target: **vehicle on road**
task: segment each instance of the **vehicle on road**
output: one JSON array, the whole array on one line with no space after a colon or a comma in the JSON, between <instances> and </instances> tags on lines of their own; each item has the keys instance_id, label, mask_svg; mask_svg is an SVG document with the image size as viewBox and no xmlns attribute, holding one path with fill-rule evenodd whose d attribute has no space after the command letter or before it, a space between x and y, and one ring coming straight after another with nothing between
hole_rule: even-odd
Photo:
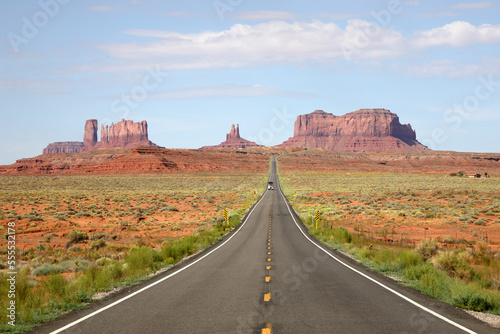
<instances>
[{"instance_id":1,"label":"vehicle on road","mask_svg":"<svg viewBox=\"0 0 500 334\"><path fill-rule=\"evenodd\" d=\"M274 190L273 183L274 182L268 182L268 188L266 189L270 190Z\"/></svg>"}]
</instances>

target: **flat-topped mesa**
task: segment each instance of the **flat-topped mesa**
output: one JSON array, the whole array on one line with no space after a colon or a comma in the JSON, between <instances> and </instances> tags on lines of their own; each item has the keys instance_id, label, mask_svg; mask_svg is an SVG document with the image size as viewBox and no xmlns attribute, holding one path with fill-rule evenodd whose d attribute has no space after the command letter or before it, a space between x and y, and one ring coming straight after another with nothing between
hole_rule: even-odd
<instances>
[{"instance_id":1,"label":"flat-topped mesa","mask_svg":"<svg viewBox=\"0 0 500 334\"><path fill-rule=\"evenodd\" d=\"M148 140L148 127L146 121L138 122L134 122L131 120L123 120L115 124L113 123L109 126L101 125L101 133L100 137L101 141L97 143L97 120L90 120L86 122L84 138L84 147L81 152L102 148L131 148L139 146L160 147Z\"/></svg>"},{"instance_id":2,"label":"flat-topped mesa","mask_svg":"<svg viewBox=\"0 0 500 334\"><path fill-rule=\"evenodd\" d=\"M226 136L226 140L220 144L215 146L205 146L200 149L209 149L230 148L238 148L259 147L263 146L242 138L241 138L239 130L239 124L235 125L233 124L230 131Z\"/></svg>"},{"instance_id":3,"label":"flat-topped mesa","mask_svg":"<svg viewBox=\"0 0 500 334\"><path fill-rule=\"evenodd\" d=\"M409 124L401 125L398 116L386 109L361 109L342 116L337 116L325 112L321 110L317 110L312 113L298 116L294 129L294 136L279 146L314 148L320 148L342 152L379 151L404 150L424 150L428 149L416 140L416 133Z\"/></svg>"},{"instance_id":4,"label":"flat-topped mesa","mask_svg":"<svg viewBox=\"0 0 500 334\"><path fill-rule=\"evenodd\" d=\"M43 150L43 154L67 153L71 154L75 153L79 153L84 146L84 142L56 142L50 144Z\"/></svg>"}]
</instances>

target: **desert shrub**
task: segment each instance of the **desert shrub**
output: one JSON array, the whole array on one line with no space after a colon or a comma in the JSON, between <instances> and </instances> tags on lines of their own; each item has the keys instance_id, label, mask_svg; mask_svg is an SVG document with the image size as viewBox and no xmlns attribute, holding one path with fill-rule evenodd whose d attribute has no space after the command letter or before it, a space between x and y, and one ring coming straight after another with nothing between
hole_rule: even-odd
<instances>
[{"instance_id":1,"label":"desert shrub","mask_svg":"<svg viewBox=\"0 0 500 334\"><path fill-rule=\"evenodd\" d=\"M371 249L367 248L363 248L359 250L358 255L363 259L371 259L372 255L373 255L373 251Z\"/></svg>"},{"instance_id":2,"label":"desert shrub","mask_svg":"<svg viewBox=\"0 0 500 334\"><path fill-rule=\"evenodd\" d=\"M62 275L58 274L53 274L55 275L51 275L42 281L41 286L42 284L43 289L50 293L50 295L54 297L59 296L63 296L65 293L68 283L64 277Z\"/></svg>"},{"instance_id":3,"label":"desert shrub","mask_svg":"<svg viewBox=\"0 0 500 334\"><path fill-rule=\"evenodd\" d=\"M419 243L416 248L416 252L422 256L425 260L429 259L435 255L437 254L438 249L438 245L436 241L431 239L426 239Z\"/></svg>"},{"instance_id":4,"label":"desert shrub","mask_svg":"<svg viewBox=\"0 0 500 334\"><path fill-rule=\"evenodd\" d=\"M446 271L450 276L459 278L470 281L473 278L474 272L472 268L469 263L470 260L468 255L464 252L444 251L438 253L433 259L433 263L440 269Z\"/></svg>"},{"instance_id":5,"label":"desert shrub","mask_svg":"<svg viewBox=\"0 0 500 334\"><path fill-rule=\"evenodd\" d=\"M111 259L107 257L102 257L97 260L96 259L96 264L99 266L105 266L112 263L113 262L112 259Z\"/></svg>"},{"instance_id":6,"label":"desert shrub","mask_svg":"<svg viewBox=\"0 0 500 334\"><path fill-rule=\"evenodd\" d=\"M94 241L90 244L90 248L93 250L98 250L106 246L106 241L105 243L104 239L99 239Z\"/></svg>"},{"instance_id":7,"label":"desert shrub","mask_svg":"<svg viewBox=\"0 0 500 334\"><path fill-rule=\"evenodd\" d=\"M465 286L461 287L457 293L453 296L451 304L454 306L471 310L479 312L485 312L494 310L500 308L500 297L491 293L484 291L477 286L472 284Z\"/></svg>"},{"instance_id":8,"label":"desert shrub","mask_svg":"<svg viewBox=\"0 0 500 334\"><path fill-rule=\"evenodd\" d=\"M80 243L84 241L89 239L88 234L84 232L77 230L72 230L68 235L69 241L72 243Z\"/></svg>"},{"instance_id":9,"label":"desert shrub","mask_svg":"<svg viewBox=\"0 0 500 334\"><path fill-rule=\"evenodd\" d=\"M421 263L422 263L422 258L420 254L416 253L417 252L402 250L404 251L400 251L397 255L398 261L400 265L403 269L412 267L416 266Z\"/></svg>"},{"instance_id":10,"label":"desert shrub","mask_svg":"<svg viewBox=\"0 0 500 334\"><path fill-rule=\"evenodd\" d=\"M33 274L36 276L45 276L49 275L58 274L64 272L64 268L63 267L59 265L55 265L43 264L33 270Z\"/></svg>"},{"instance_id":11,"label":"desert shrub","mask_svg":"<svg viewBox=\"0 0 500 334\"><path fill-rule=\"evenodd\" d=\"M474 225L481 226L485 226L486 224L486 220L484 218L481 218L477 219L474 223Z\"/></svg>"},{"instance_id":12,"label":"desert shrub","mask_svg":"<svg viewBox=\"0 0 500 334\"><path fill-rule=\"evenodd\" d=\"M172 241L168 243L163 247L161 252L164 258L168 259L170 263L176 263L183 258L192 254L197 251L198 248L194 245L195 237L191 236L181 239Z\"/></svg>"},{"instance_id":13,"label":"desert shrub","mask_svg":"<svg viewBox=\"0 0 500 334\"><path fill-rule=\"evenodd\" d=\"M76 245L69 247L68 250L74 252L81 252L83 251L82 247L78 245Z\"/></svg>"},{"instance_id":14,"label":"desert shrub","mask_svg":"<svg viewBox=\"0 0 500 334\"><path fill-rule=\"evenodd\" d=\"M131 249L128 256L126 257L125 262L127 265L127 269L132 275L137 277L142 275L149 269L154 270L154 251L149 247L143 246L141 247L135 247Z\"/></svg>"},{"instance_id":15,"label":"desert shrub","mask_svg":"<svg viewBox=\"0 0 500 334\"><path fill-rule=\"evenodd\" d=\"M169 211L177 212L180 211L176 208L172 206L167 206L163 207L160 211L160 212Z\"/></svg>"},{"instance_id":16,"label":"desert shrub","mask_svg":"<svg viewBox=\"0 0 500 334\"><path fill-rule=\"evenodd\" d=\"M344 228L338 228L332 230L331 234L337 242L342 243L351 243L352 241L352 236L348 230Z\"/></svg>"},{"instance_id":17,"label":"desert shrub","mask_svg":"<svg viewBox=\"0 0 500 334\"><path fill-rule=\"evenodd\" d=\"M171 226L171 231L179 231L183 229L179 226L173 226L172 228Z\"/></svg>"},{"instance_id":18,"label":"desert shrub","mask_svg":"<svg viewBox=\"0 0 500 334\"><path fill-rule=\"evenodd\" d=\"M99 232L94 234L89 238L92 240L97 240L101 239L108 240L109 238L109 234L103 232Z\"/></svg>"}]
</instances>

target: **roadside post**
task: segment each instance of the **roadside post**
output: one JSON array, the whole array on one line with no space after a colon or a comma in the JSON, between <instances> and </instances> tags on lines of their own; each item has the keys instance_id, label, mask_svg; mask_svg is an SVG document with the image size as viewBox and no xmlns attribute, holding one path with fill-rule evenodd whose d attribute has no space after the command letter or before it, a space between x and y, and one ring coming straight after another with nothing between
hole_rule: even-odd
<instances>
[{"instance_id":1,"label":"roadside post","mask_svg":"<svg viewBox=\"0 0 500 334\"><path fill-rule=\"evenodd\" d=\"M229 217L228 212L228 208L225 208L224 211L224 217L225 221L227 224L228 226L229 224L229 219L228 219Z\"/></svg>"},{"instance_id":2,"label":"roadside post","mask_svg":"<svg viewBox=\"0 0 500 334\"><path fill-rule=\"evenodd\" d=\"M319 209L318 211L317 209L315 218L316 222L316 231L318 228L318 223L320 215Z\"/></svg>"}]
</instances>

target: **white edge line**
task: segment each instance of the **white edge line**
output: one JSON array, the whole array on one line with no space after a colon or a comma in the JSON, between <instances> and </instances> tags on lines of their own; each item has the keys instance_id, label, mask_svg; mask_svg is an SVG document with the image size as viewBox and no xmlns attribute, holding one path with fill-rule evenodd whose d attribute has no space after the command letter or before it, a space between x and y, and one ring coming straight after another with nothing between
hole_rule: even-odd
<instances>
[{"instance_id":1,"label":"white edge line","mask_svg":"<svg viewBox=\"0 0 500 334\"><path fill-rule=\"evenodd\" d=\"M304 232L300 227L298 223L290 209L291 206L289 205L283 192L280 186L280 191L283 198L290 214L294 222L297 227L307 240L308 240L325 253L332 258L344 266L378 285L401 298L426 312L466 332L472 334L477 334L477 333L453 321L418 303L398 292L381 283L373 278L365 274L345 263L333 255L322 247L316 243L307 235Z\"/></svg>"},{"instance_id":2,"label":"white edge line","mask_svg":"<svg viewBox=\"0 0 500 334\"><path fill-rule=\"evenodd\" d=\"M261 198L255 205L239 228L223 243L217 247L195 261L186 266L163 278L149 285L114 302L67 325L50 333L51 334L57 334L78 324L96 315L121 303L136 295L145 291L158 284L163 282L189 268L207 257L228 243L242 228L247 222L253 212L264 198L264 197L268 190L266 189Z\"/></svg>"}]
</instances>

